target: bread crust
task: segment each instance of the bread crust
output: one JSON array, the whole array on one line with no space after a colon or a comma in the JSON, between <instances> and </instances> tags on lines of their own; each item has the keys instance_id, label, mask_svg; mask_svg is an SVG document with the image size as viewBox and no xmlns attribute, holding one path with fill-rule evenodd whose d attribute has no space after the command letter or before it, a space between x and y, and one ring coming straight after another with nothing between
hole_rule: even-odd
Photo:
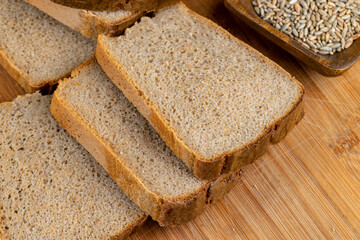
<instances>
[{"instance_id":1,"label":"bread crust","mask_svg":"<svg viewBox=\"0 0 360 240\"><path fill-rule=\"evenodd\" d=\"M66 6L79 9L91 10L102 11L115 11L119 10L138 11L143 11L154 10L162 8L178 2L180 0L90 0L86 1L80 0L50 0L56 3Z\"/></svg>"},{"instance_id":2,"label":"bread crust","mask_svg":"<svg viewBox=\"0 0 360 240\"><path fill-rule=\"evenodd\" d=\"M185 162L189 168L193 169L195 176L201 179L206 180L215 178L221 174L235 171L252 162L265 153L269 144L274 144L282 140L292 128L301 120L304 115L304 110L302 102L304 94L304 89L302 85L294 79L301 90L298 99L290 110L266 129L263 132L259 137L243 147L226 152L210 159L204 159L199 156L193 151L179 138L177 133L166 124L166 122L156 109L144 96L141 90L137 88L133 81L117 63L115 59L106 48L104 44L101 36L99 36L96 54L96 58L103 69L110 78L123 92L128 99L136 106L143 116L147 118L154 128L166 143L174 152L177 156ZM258 52L250 47L213 22L193 12L181 3L184 6L190 14L194 15L206 24L209 24L242 44L251 50ZM280 68L277 64L264 57L265 61Z\"/></svg>"},{"instance_id":3,"label":"bread crust","mask_svg":"<svg viewBox=\"0 0 360 240\"><path fill-rule=\"evenodd\" d=\"M61 97L57 89L54 94L51 105L50 110L57 121L86 148L105 169L109 174L122 189L141 209L147 213L162 226L173 226L185 223L191 220L204 211L210 203L217 200L230 191L240 178L241 170L233 173L227 174L213 181L206 181L200 188L188 195L180 198L170 199L153 192L144 185L140 179L133 175L131 170L122 162L122 156L118 156L111 147L107 145L95 131L87 125L77 113L71 109ZM89 61L74 71L73 76L84 67L92 61Z\"/></svg>"},{"instance_id":4,"label":"bread crust","mask_svg":"<svg viewBox=\"0 0 360 240\"><path fill-rule=\"evenodd\" d=\"M57 4L49 0L26 0L26 1L57 20L73 29L81 32L85 36L91 37L97 39L98 35L102 33L109 36L117 36L123 33L124 30L130 26L135 22L142 16L146 14L146 11L140 12L133 12L128 16L120 20L116 21L109 21L100 17L93 13L85 10L77 9L72 8Z\"/></svg>"}]
</instances>

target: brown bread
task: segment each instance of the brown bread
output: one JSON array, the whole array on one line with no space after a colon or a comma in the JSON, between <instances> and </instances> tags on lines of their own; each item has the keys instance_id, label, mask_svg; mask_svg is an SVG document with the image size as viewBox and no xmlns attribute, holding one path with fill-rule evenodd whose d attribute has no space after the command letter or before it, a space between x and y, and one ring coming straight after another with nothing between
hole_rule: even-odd
<instances>
[{"instance_id":1,"label":"brown bread","mask_svg":"<svg viewBox=\"0 0 360 240\"><path fill-rule=\"evenodd\" d=\"M96 56L99 63L110 78L149 121L167 144L194 172L196 176L202 179L212 179L223 173L235 171L248 164L266 152L267 146L278 142L300 121L304 113L302 102L304 91L303 86L280 67L255 50L240 41L214 23L189 10L183 3L156 12L154 18L142 17L141 22L126 30L124 35L112 38L103 35L99 36Z\"/></svg>"},{"instance_id":2,"label":"brown bread","mask_svg":"<svg viewBox=\"0 0 360 240\"><path fill-rule=\"evenodd\" d=\"M214 181L202 181L196 178L190 169L179 159L172 152L161 139L148 122L125 97L122 93L110 80L95 61L90 61L80 67L72 73L72 78L61 81L54 95L51 106L51 111L60 124L82 144L108 172L130 198L162 226L172 226L185 223L202 213L210 203L220 198L232 188L239 179L241 171L231 174L224 175Z\"/></svg>"},{"instance_id":3,"label":"brown bread","mask_svg":"<svg viewBox=\"0 0 360 240\"><path fill-rule=\"evenodd\" d=\"M38 93L19 97L12 102L0 104L0 226L0 239L97 239L123 239L133 231L135 227L143 223L147 217L122 191L107 173L83 147L63 129L51 115L49 111L51 96L42 96Z\"/></svg>"},{"instance_id":4,"label":"brown bread","mask_svg":"<svg viewBox=\"0 0 360 240\"><path fill-rule=\"evenodd\" d=\"M59 79L67 76L76 68L84 62L90 59L95 53L96 42L89 38L83 36L79 33L60 23L34 7L22 0L0 0L0 63L19 84L28 92L33 92L37 90L56 83Z\"/></svg>"}]
</instances>

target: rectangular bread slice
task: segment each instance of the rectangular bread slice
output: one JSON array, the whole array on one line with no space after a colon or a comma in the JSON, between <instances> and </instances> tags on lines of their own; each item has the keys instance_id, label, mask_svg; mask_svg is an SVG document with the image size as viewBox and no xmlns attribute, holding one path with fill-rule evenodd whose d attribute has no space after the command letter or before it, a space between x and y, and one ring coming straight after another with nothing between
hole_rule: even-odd
<instances>
[{"instance_id":1,"label":"rectangular bread slice","mask_svg":"<svg viewBox=\"0 0 360 240\"><path fill-rule=\"evenodd\" d=\"M135 11L139 11L156 10L175 3L180 0L100 0L102 1L96 0L86 0L88 1L80 0L50 0L56 3L66 6L74 8L90 10L103 11L116 11L120 9L122 10Z\"/></svg>"},{"instance_id":2,"label":"rectangular bread slice","mask_svg":"<svg viewBox=\"0 0 360 240\"><path fill-rule=\"evenodd\" d=\"M50 0L26 0L26 1L57 20L73 29L81 32L85 36L91 37L97 39L97 36L102 33L106 35L113 36L117 36L121 34L125 29L131 25L147 12L143 11L144 12L136 12L121 10L115 12L97 11L91 11L79 9L72 8L61 5L54 3Z\"/></svg>"},{"instance_id":3,"label":"rectangular bread slice","mask_svg":"<svg viewBox=\"0 0 360 240\"><path fill-rule=\"evenodd\" d=\"M115 38L99 35L96 57L99 63L110 78L149 121L167 144L194 172L201 179L212 179L220 174L235 171L265 153L269 143L278 143L303 116L302 102L304 91L302 85L289 75L286 71L209 20L202 17L188 9L184 4L179 4L156 12L154 18L142 17L141 22L126 30L124 35Z\"/></svg>"},{"instance_id":4,"label":"rectangular bread slice","mask_svg":"<svg viewBox=\"0 0 360 240\"><path fill-rule=\"evenodd\" d=\"M108 172L130 198L162 226L172 226L185 223L196 217L212 202L220 198L234 186L240 177L240 171L230 174L224 175L214 181L202 181L195 177L190 169L179 159L173 153L161 139L151 126L106 75L95 61L88 62L72 73L72 78L61 81L54 95L51 106L51 112L61 125L83 145Z\"/></svg>"},{"instance_id":5,"label":"rectangular bread slice","mask_svg":"<svg viewBox=\"0 0 360 240\"><path fill-rule=\"evenodd\" d=\"M133 203L88 152L58 124L49 111L51 96L42 96L38 93L19 97L12 102L0 103L0 226L0 239L33 239L123 239L133 231L135 227L143 223L147 217L145 213Z\"/></svg>"},{"instance_id":6,"label":"rectangular bread slice","mask_svg":"<svg viewBox=\"0 0 360 240\"><path fill-rule=\"evenodd\" d=\"M95 54L96 42L89 38L84 37L79 33L60 23L34 7L22 0L0 0L0 63L19 84L28 92L33 92L37 90L56 83L59 79L69 75L74 69L89 59Z\"/></svg>"}]
</instances>

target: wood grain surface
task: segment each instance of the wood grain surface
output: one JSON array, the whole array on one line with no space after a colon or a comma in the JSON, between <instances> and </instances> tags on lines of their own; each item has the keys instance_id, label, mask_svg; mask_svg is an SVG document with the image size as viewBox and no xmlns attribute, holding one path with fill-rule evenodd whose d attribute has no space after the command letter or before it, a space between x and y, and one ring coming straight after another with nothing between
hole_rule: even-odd
<instances>
[{"instance_id":1,"label":"wood grain surface","mask_svg":"<svg viewBox=\"0 0 360 240\"><path fill-rule=\"evenodd\" d=\"M189 0L185 3L195 11L213 20L279 64L297 78L306 87L305 106L306 113L303 120L282 142L275 146L271 146L267 154L245 169L242 181L223 199L213 205L203 214L190 223L173 228L162 228L151 219L129 238L134 240L167 239L329 239L360 239L360 80L360 62L356 63L351 69L342 76L334 78L325 77L307 67L288 54L253 31L240 21L236 20L224 6L222 0ZM25 92L0 70L0 101L9 100Z\"/></svg>"}]
</instances>

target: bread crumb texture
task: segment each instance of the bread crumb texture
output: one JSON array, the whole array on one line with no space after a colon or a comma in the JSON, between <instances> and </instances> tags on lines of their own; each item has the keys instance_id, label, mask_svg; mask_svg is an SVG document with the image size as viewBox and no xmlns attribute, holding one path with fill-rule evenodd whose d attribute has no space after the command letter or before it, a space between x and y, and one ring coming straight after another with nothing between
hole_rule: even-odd
<instances>
[{"instance_id":1,"label":"bread crumb texture","mask_svg":"<svg viewBox=\"0 0 360 240\"><path fill-rule=\"evenodd\" d=\"M141 22L126 30L125 35L115 38L100 36L105 48L118 64L124 73L128 75L132 84L143 93L143 99L154 107L164 121L189 148L201 159L214 159L226 153L245 146L260 137L273 124L288 113L300 99L302 88L287 72L270 61L259 53L239 41L213 23L194 14L181 4L158 11L154 18L142 17Z\"/></svg>"},{"instance_id":2,"label":"bread crumb texture","mask_svg":"<svg viewBox=\"0 0 360 240\"><path fill-rule=\"evenodd\" d=\"M64 25L22 0L0 0L0 47L5 53L13 64L20 69L22 75L28 77L29 84L33 86L42 86L47 84L68 74L77 67L94 55L95 52L96 42L89 38L82 36L79 32L75 31Z\"/></svg>"},{"instance_id":3,"label":"bread crumb texture","mask_svg":"<svg viewBox=\"0 0 360 240\"><path fill-rule=\"evenodd\" d=\"M88 152L59 125L49 112L50 96L42 96L38 93L18 98L13 102L0 104L0 234L7 239L107 239L118 234L127 227L144 217L144 213L133 203L129 199Z\"/></svg>"}]
</instances>

